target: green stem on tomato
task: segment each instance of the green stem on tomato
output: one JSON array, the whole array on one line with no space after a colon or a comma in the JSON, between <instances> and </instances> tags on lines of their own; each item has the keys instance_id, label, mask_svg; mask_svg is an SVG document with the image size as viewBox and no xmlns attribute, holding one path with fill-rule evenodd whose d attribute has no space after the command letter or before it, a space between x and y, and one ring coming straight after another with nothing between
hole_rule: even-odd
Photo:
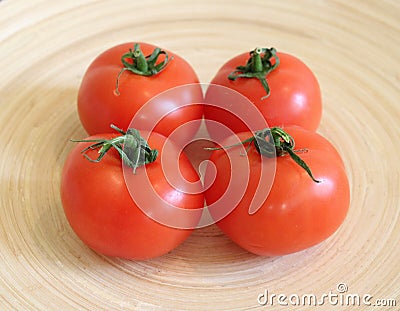
<instances>
[{"instance_id":1,"label":"green stem on tomato","mask_svg":"<svg viewBox=\"0 0 400 311\"><path fill-rule=\"evenodd\" d=\"M120 71L117 76L115 93L118 95L120 94L119 89L119 81L122 74L126 71L139 75L144 76L152 76L157 74L163 70L167 65L171 59L166 51L162 50L158 47L153 50L152 54L145 56L142 51L139 43L135 43L133 50L131 49L121 57L121 61L124 67ZM160 55L165 55L164 60L158 63L157 62Z\"/></svg>"},{"instance_id":2,"label":"green stem on tomato","mask_svg":"<svg viewBox=\"0 0 400 311\"><path fill-rule=\"evenodd\" d=\"M86 159L92 162L100 162L107 152L112 148L116 149L120 155L124 164L134 169L132 170L135 175L137 167L139 167L154 162L158 155L158 151L150 148L147 142L140 134L138 130L134 129L128 129L126 132L112 124L111 127L112 128L121 134L121 135L111 139L105 139L101 138L97 139L75 140L70 140L74 142L92 142L95 143L83 149L81 152ZM89 157L86 153L89 150L95 150L98 149L99 156L95 159Z\"/></svg>"},{"instance_id":3,"label":"green stem on tomato","mask_svg":"<svg viewBox=\"0 0 400 311\"><path fill-rule=\"evenodd\" d=\"M223 147L205 148L207 150L218 150L230 148L240 145L253 144L258 152L259 153L264 156L270 158L278 156L284 156L288 154L296 163L306 171L313 181L319 183L320 181L314 178L310 168L309 169L308 165L295 153L299 151L294 149L295 145L295 142L292 136L291 136L285 131L279 127L274 127L261 130L255 132L254 135L244 140L237 144L232 145Z\"/></svg>"},{"instance_id":4,"label":"green stem on tomato","mask_svg":"<svg viewBox=\"0 0 400 311\"><path fill-rule=\"evenodd\" d=\"M235 70L228 75L228 79L235 81L238 78L256 78L261 82L262 86L266 92L266 95L261 98L262 100L266 98L270 95L270 89L266 79L267 75L276 68L277 68L280 62L279 58L277 55L276 49L272 48L257 48L249 53L250 57L247 61L246 65L237 66Z\"/></svg>"}]
</instances>

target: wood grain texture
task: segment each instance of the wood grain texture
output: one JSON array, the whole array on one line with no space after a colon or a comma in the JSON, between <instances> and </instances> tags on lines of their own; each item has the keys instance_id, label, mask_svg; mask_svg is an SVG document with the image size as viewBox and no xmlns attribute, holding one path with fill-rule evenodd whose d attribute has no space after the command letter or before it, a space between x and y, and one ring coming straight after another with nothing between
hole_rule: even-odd
<instances>
[{"instance_id":1,"label":"wood grain texture","mask_svg":"<svg viewBox=\"0 0 400 311\"><path fill-rule=\"evenodd\" d=\"M257 296L265 290L277 294L323 294L335 289L343 281L348 287L347 293L370 294L373 302L381 297L395 299L400 306L400 192L400 87L400 5L398 1L287 1L236 0L172 1L95 1L5 0L0 2L0 140L1 144L0 161L0 310L262 310L268 308L257 303ZM76 112L76 95L84 71L95 56L108 47L125 41L147 41L174 51L188 60L196 69L202 82L208 82L222 63L233 56L258 46L271 46L296 55L309 65L319 79L324 99L323 119L319 131L337 146L346 164L351 186L351 208L343 226L328 240L303 252L276 258L262 258L247 253L233 244L214 226L198 230L182 246L165 256L150 261L136 262L100 256L83 245L70 228L63 213L59 195L60 173L66 155L72 147L67 140L86 136ZM338 309L326 303L320 310ZM273 310L286 310L290 307L275 305ZM306 310L308 306L299 306L295 310ZM370 310L362 305L356 310Z\"/></svg>"}]
</instances>

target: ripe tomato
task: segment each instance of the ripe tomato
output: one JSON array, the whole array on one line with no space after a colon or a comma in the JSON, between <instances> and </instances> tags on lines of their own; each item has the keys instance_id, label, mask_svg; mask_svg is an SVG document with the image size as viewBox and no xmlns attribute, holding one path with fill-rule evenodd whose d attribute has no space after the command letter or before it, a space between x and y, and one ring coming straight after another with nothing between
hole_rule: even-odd
<instances>
[{"instance_id":1,"label":"ripe tomato","mask_svg":"<svg viewBox=\"0 0 400 311\"><path fill-rule=\"evenodd\" d=\"M272 158L261 157L254 144L248 147L247 156L243 156L238 147L214 151L209 159L216 169L216 175L213 183L207 181L207 174L212 175L213 165L207 168L205 180L209 189L205 192L206 202L209 207L211 215L217 220L232 210L228 215L217 222L218 226L236 243L243 248L255 254L267 256L282 255L299 251L312 246L322 241L335 232L344 220L349 207L350 194L348 181L344 166L340 156L331 143L315 132L295 127L286 127L285 130L294 138L296 154L308 165L313 175L319 182L314 182L305 169L295 163L288 154ZM243 188L243 196L232 206L218 201L226 192L237 186L240 180L244 179L248 172L248 180ZM265 187L260 189L260 176L261 168L269 172L276 164L276 174L269 188ZM262 198L257 210L249 211L250 205L257 191L261 191ZM241 140L248 139L252 134L248 132L237 134ZM232 139L228 138L224 143L228 145L232 144ZM235 170L242 174L232 174Z\"/></svg>"},{"instance_id":2,"label":"ripe tomato","mask_svg":"<svg viewBox=\"0 0 400 311\"><path fill-rule=\"evenodd\" d=\"M61 183L61 197L65 214L71 226L80 239L91 248L97 252L105 255L140 260L160 256L174 249L186 239L191 233L193 229L175 228L151 219L144 211L148 209L163 209L160 213L165 213L172 217L180 217L176 207L184 211L200 209L198 213L191 213L184 221L188 228L194 228L200 217L200 213L204 203L204 196L201 192L202 188L197 174L184 153L175 150L173 145L168 148L169 153L178 163L180 169L177 173L182 174L185 179L198 185L198 193L188 193L186 184L182 183L175 187L171 186L164 173L161 161L166 141L164 137L156 133L147 133L141 132L143 136L149 135L148 144L159 152L155 161L136 168L135 175L129 167L123 168L120 154L113 148L109 149L102 159L96 163L89 161L82 155L82 150L91 146L92 142L79 142L73 149L67 158L63 169ZM144 185L147 181L151 184L154 200L151 193L144 193L148 197L147 206L140 206L128 188L145 189ZM102 138L111 139L119 136L112 134L89 136L89 140ZM99 155L98 150L88 148L85 154L90 158L95 158ZM172 205L165 208L164 201Z\"/></svg>"},{"instance_id":3,"label":"ripe tomato","mask_svg":"<svg viewBox=\"0 0 400 311\"><path fill-rule=\"evenodd\" d=\"M313 72L300 60L292 55L275 51L275 49L256 49L250 53L250 59L248 53L241 54L231 59L224 64L213 78L206 94L206 103L211 104L205 107L204 115L206 120L216 121L227 126L235 133L249 131L249 124L245 124L242 119L251 112L250 108L242 102L238 103L240 112L233 113L221 108L224 104L225 90L211 85L223 86L235 91L248 98L251 104L255 105L259 112L265 119L269 127L279 126L296 125L312 131L316 130L321 120L322 108L321 94L319 84ZM207 122L207 127L212 137L218 133L218 129L213 130L213 124ZM252 66L258 59L261 67L256 70ZM256 75L252 78L241 77L242 75ZM238 70L238 66L243 70ZM235 105L234 101L231 105Z\"/></svg>"},{"instance_id":4,"label":"ripe tomato","mask_svg":"<svg viewBox=\"0 0 400 311\"><path fill-rule=\"evenodd\" d=\"M108 132L111 123L126 131L135 114L152 98L172 88L183 85L192 84L192 87L182 88L171 97L159 102L153 108L145 110L148 115L141 114L140 119L145 120L152 117L152 113L155 110L165 116L153 130L168 137L175 128L192 120L202 119L203 107L199 105L189 105L182 108L182 104L202 102L203 96L198 78L191 65L178 55L166 50L162 50L153 45L145 43L133 43L129 42L112 47L102 53L91 63L83 77L78 94L78 113L83 126L90 135ZM197 130L193 127L192 131L185 131L186 138L191 138ZM156 124L148 124L145 129L151 131ZM131 68L133 72L126 68ZM142 70L142 74L137 73Z\"/></svg>"}]
</instances>

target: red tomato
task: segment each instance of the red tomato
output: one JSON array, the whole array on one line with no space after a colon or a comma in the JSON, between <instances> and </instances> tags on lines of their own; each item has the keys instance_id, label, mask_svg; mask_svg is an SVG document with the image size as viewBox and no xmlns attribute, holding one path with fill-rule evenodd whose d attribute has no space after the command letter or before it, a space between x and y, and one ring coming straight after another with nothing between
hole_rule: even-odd
<instances>
[{"instance_id":1,"label":"red tomato","mask_svg":"<svg viewBox=\"0 0 400 311\"><path fill-rule=\"evenodd\" d=\"M239 107L235 107L240 112L230 113L231 109L227 111L218 106L226 107L224 102L226 90L216 87L209 87L206 96L206 103L214 105L205 107L204 115L206 120L214 120L227 126L235 133L249 131L249 126L252 122L244 123L242 119L251 112L250 105L255 105L260 114L264 117L269 127L295 125L314 131L316 130L320 123L322 111L321 94L319 84L313 72L299 59L286 53L276 52L280 63L276 64L276 57L270 57L270 65L276 67L266 75L262 75L266 80L270 90L268 97L267 92L258 78L237 77L234 81L227 77L239 66L245 65L249 58L249 53L244 53L233 58L223 65L212 80L211 84L222 86L236 91L249 99L249 104L238 103ZM220 131L213 128L212 124L206 123L212 137ZM239 76L238 72L232 76ZM231 105L235 105L234 101Z\"/></svg>"},{"instance_id":2,"label":"red tomato","mask_svg":"<svg viewBox=\"0 0 400 311\"><path fill-rule=\"evenodd\" d=\"M123 57L127 64L134 64L133 57L126 54L134 48L134 43L125 43L113 47L100 54L89 66L82 80L78 95L78 113L83 126L90 135L109 132L109 127L111 123L125 130L129 127L135 127L129 124L136 113L152 98L172 88L183 85L196 84L189 87L180 89L179 92L175 92L173 96L159 102L150 109L140 115L141 120L151 118L154 111L166 115L153 130L168 137L175 128L192 120L202 119L203 107L199 105L189 105L183 108L182 105L191 103L202 102L203 97L198 78L192 67L181 57L169 51L164 50L168 55L167 63L159 72L153 75L146 75L139 75L128 70L122 71L124 66L121 60ZM139 43L139 47L142 52L142 56L150 56L156 48L153 44ZM160 53L155 64L161 66L166 59L166 54ZM186 138L191 138L198 129L193 127L192 131L185 131ZM150 131L156 123L147 125L146 129ZM146 59L150 62L154 61L151 57Z\"/></svg>"},{"instance_id":3,"label":"red tomato","mask_svg":"<svg viewBox=\"0 0 400 311\"><path fill-rule=\"evenodd\" d=\"M71 226L81 240L96 252L109 256L113 256L131 259L146 259L163 255L174 249L180 244L191 234L192 230L175 228L160 223L147 216L131 195L129 187L144 189L144 178L148 178L153 190L157 195L158 200L150 200L151 194L149 193L149 208L164 208L163 200L175 207L188 210L202 209L204 202L204 196L201 192L202 188L198 182L198 194L188 193L186 185L181 184L174 188L167 180L161 164L163 149L166 139L157 133L153 133L149 135L148 144L159 151L157 159L153 162L137 168L134 175L131 168L126 168L125 177L120 155L114 148L110 149L98 163L89 162L80 152L93 143L87 142L81 142L76 145L68 156L64 165L61 182L61 196L65 214ZM184 153L174 150L173 146L168 149L180 167L179 173L187 180L195 183L200 179ZM185 221L189 227L194 228L200 217L199 213L192 213ZM169 207L161 212L177 217L181 215L175 209ZM90 139L106 138L110 139L117 136L112 134L90 136ZM99 155L97 150L89 149L86 154L91 158L95 158Z\"/></svg>"},{"instance_id":4,"label":"red tomato","mask_svg":"<svg viewBox=\"0 0 400 311\"><path fill-rule=\"evenodd\" d=\"M318 182L313 181L305 170L293 161L288 154L274 158L268 158L260 156L253 143L249 149L246 156L236 147L228 149L214 151L210 158L217 170L214 182L205 193L206 201L211 213L216 219L233 209L227 216L216 223L236 244L255 254L267 256L274 256L288 254L302 250L319 243L334 233L343 222L349 207L350 194L348 180L343 163L336 149L324 138L317 133L296 127L288 127L284 129L295 139L295 150L300 150L296 153L306 162ZM238 203L233 206L226 204L218 204L219 199L240 180L245 178L248 171L250 177L243 190L243 195ZM276 173L269 192L268 187L259 189L261 169L269 170L276 165ZM257 190L261 191L262 199L258 210L253 213L249 213L249 208ZM247 132L238 134L239 138L243 140L253 135ZM232 138L224 142L228 145L232 143ZM231 174L235 170L243 174ZM206 184L209 171L207 167L206 178Z\"/></svg>"}]
</instances>

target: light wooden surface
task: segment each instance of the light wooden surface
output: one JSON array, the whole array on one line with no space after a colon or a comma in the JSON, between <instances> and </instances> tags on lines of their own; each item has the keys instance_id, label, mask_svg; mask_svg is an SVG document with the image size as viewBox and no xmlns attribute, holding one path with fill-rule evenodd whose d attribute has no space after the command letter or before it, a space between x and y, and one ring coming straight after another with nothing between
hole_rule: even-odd
<instances>
[{"instance_id":1,"label":"light wooden surface","mask_svg":"<svg viewBox=\"0 0 400 311\"><path fill-rule=\"evenodd\" d=\"M0 310L266 310L268 306L259 306L257 296L267 290L273 294L321 295L336 292L338 283L346 283L349 294L372 295L371 304L377 299L395 299L400 306L400 232L399 215L400 166L400 5L398 1L302 1L220 0L190 1L98 1L2 0L0 4L0 141L1 145L0 160ZM64 217L59 195L60 174L64 159L72 146L67 140L86 136L76 112L76 94L84 71L92 59L104 49L125 41L146 41L174 51L184 57L194 66L203 82L208 82L223 62L237 54L261 46L272 47L299 56L316 73L321 85L324 103L323 119L319 131L336 145L345 161L351 185L351 207L347 218L338 232L322 244L302 252L277 258L263 258L251 255L235 246L214 226L198 230L180 247L164 257L144 262L135 262L103 257L91 251L75 236ZM315 310L339 309L326 303ZM287 310L291 307L280 306L276 301L273 310ZM363 304L356 310L371 310ZM299 306L295 310L306 310L308 306Z\"/></svg>"}]
</instances>

